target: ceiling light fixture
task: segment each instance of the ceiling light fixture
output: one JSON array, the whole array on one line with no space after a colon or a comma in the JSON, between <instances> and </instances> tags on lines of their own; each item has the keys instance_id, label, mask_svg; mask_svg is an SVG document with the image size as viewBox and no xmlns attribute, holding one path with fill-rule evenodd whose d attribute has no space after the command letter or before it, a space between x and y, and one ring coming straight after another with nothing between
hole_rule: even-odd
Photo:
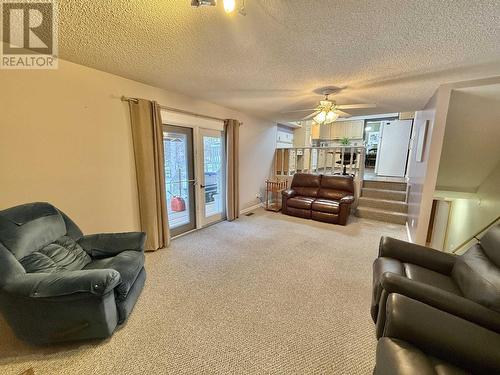
<instances>
[{"instance_id":1,"label":"ceiling light fixture","mask_svg":"<svg viewBox=\"0 0 500 375\"><path fill-rule=\"evenodd\" d=\"M191 5L195 7L204 6L216 6L216 0L191 0Z\"/></svg>"},{"instance_id":2,"label":"ceiling light fixture","mask_svg":"<svg viewBox=\"0 0 500 375\"><path fill-rule=\"evenodd\" d=\"M315 116L314 116L313 120L318 124L322 125L324 124L328 124L332 123L338 119L339 115L338 113L332 110L322 110Z\"/></svg>"},{"instance_id":3,"label":"ceiling light fixture","mask_svg":"<svg viewBox=\"0 0 500 375\"><path fill-rule=\"evenodd\" d=\"M224 11L229 14L230 13L231 13L235 10L236 4L235 5L235 0L223 0Z\"/></svg>"},{"instance_id":4,"label":"ceiling light fixture","mask_svg":"<svg viewBox=\"0 0 500 375\"><path fill-rule=\"evenodd\" d=\"M217 0L191 0L191 6L195 7L206 6L217 6ZM223 6L225 13L230 14L234 12L236 8L236 0L223 0ZM246 16L246 7L245 0L237 0L240 5L238 11L238 15Z\"/></svg>"}]
</instances>

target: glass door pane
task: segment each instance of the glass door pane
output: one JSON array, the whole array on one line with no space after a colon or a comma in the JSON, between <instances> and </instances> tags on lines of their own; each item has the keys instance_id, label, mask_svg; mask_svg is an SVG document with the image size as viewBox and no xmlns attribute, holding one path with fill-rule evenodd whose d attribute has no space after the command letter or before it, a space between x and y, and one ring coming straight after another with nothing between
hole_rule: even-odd
<instances>
[{"instance_id":1,"label":"glass door pane","mask_svg":"<svg viewBox=\"0 0 500 375\"><path fill-rule=\"evenodd\" d=\"M204 225L223 219L225 197L224 190L224 164L223 153L224 149L223 144L222 132L208 129L200 129L202 164L203 175L201 185L201 200L203 204L203 208L202 221Z\"/></svg>"},{"instance_id":2,"label":"glass door pane","mask_svg":"<svg viewBox=\"0 0 500 375\"><path fill-rule=\"evenodd\" d=\"M187 128L168 125L163 125L163 140L164 147L167 208L169 219L169 225L172 237L196 228L195 214L196 210L195 205L195 195L194 188L195 184L193 158L193 132L191 128Z\"/></svg>"}]
</instances>

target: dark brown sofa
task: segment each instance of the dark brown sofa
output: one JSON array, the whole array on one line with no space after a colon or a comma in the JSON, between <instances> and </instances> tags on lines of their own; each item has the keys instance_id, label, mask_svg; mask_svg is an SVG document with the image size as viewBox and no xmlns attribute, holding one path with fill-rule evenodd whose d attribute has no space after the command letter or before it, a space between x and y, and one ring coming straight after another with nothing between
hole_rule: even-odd
<instances>
[{"instance_id":1,"label":"dark brown sofa","mask_svg":"<svg viewBox=\"0 0 500 375\"><path fill-rule=\"evenodd\" d=\"M332 176L298 173L294 175L291 185L291 188L282 192L282 212L289 215L326 222L345 225L350 212L351 205L354 201L354 184L352 176L339 175Z\"/></svg>"}]
</instances>

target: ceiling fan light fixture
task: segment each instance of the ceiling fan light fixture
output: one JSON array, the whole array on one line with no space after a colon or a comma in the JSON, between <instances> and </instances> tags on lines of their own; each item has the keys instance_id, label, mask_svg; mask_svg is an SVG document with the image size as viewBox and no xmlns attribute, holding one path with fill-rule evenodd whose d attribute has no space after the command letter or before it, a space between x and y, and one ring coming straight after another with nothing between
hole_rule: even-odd
<instances>
[{"instance_id":1,"label":"ceiling fan light fixture","mask_svg":"<svg viewBox=\"0 0 500 375\"><path fill-rule=\"evenodd\" d=\"M329 111L326 115L325 123L326 122L328 124L333 122L337 120L339 116L339 114L333 111Z\"/></svg>"},{"instance_id":2,"label":"ceiling fan light fixture","mask_svg":"<svg viewBox=\"0 0 500 375\"><path fill-rule=\"evenodd\" d=\"M236 4L235 5L235 0L223 0L224 11L229 14L230 13L231 13L235 10Z\"/></svg>"},{"instance_id":3,"label":"ceiling fan light fixture","mask_svg":"<svg viewBox=\"0 0 500 375\"><path fill-rule=\"evenodd\" d=\"M326 117L326 112L324 111L322 111L318 113L313 119L316 123L320 124L320 125L325 123Z\"/></svg>"}]
</instances>

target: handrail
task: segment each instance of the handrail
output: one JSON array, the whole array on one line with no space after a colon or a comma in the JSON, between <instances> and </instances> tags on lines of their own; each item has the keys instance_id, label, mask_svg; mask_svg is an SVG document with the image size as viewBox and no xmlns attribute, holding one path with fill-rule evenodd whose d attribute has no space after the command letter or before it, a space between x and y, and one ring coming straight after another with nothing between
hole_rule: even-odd
<instances>
[{"instance_id":1,"label":"handrail","mask_svg":"<svg viewBox=\"0 0 500 375\"><path fill-rule=\"evenodd\" d=\"M497 218L492 221L487 225L473 235L465 241L460 244L457 248L452 251L452 253L456 253L457 252L464 246L474 239L475 239L479 241L480 239L476 237L488 229L492 226L498 221L500 220L500 216L497 217Z\"/></svg>"},{"instance_id":2,"label":"handrail","mask_svg":"<svg viewBox=\"0 0 500 375\"><path fill-rule=\"evenodd\" d=\"M339 146L302 147L276 148L274 164L275 168L275 175L280 176L292 176L298 171L316 174L320 173L329 175L346 173L355 176L356 180L363 180L366 149L363 145L337 145ZM347 157L349 162L339 164L339 160L345 160ZM344 165L347 165L346 171L343 172ZM346 152L349 156L345 156ZM356 159L353 158L357 155Z\"/></svg>"}]
</instances>

